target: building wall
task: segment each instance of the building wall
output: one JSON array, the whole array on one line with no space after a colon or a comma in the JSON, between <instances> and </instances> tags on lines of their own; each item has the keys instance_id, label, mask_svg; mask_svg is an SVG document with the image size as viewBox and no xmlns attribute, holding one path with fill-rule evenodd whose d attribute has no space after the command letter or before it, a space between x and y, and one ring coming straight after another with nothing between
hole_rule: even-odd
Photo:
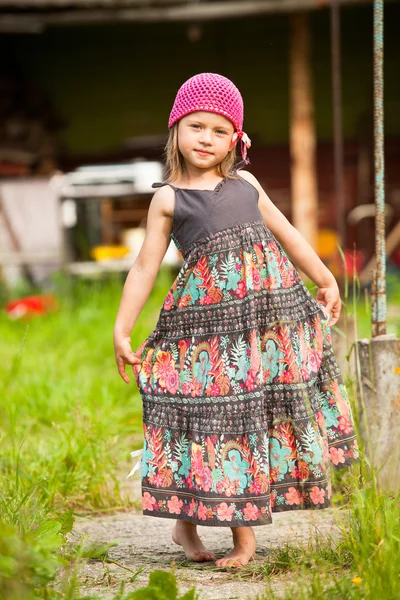
<instances>
[{"instance_id":1,"label":"building wall","mask_svg":"<svg viewBox=\"0 0 400 600\"><path fill-rule=\"evenodd\" d=\"M3 35L1 43L2 69L33 80L45 90L58 113L65 119L66 125L60 136L68 154L97 153L121 146L128 136L166 133L166 123L176 90L186 78L199 71L217 71L233 79L241 89L245 102L245 129L254 141L254 147L288 144L288 15L271 15L255 18L212 22L201 25L203 33L199 42L188 41L188 24L134 24L100 27L52 28L39 35ZM372 127L372 5L342 9L343 122L345 139L350 140L357 138L360 127ZM329 10L311 12L317 131L319 141L331 140L331 94ZM385 7L385 112L386 132L389 137L400 136L400 80L398 76L399 42L397 26L400 16L400 4L387 3Z\"/></svg>"},{"instance_id":2,"label":"building wall","mask_svg":"<svg viewBox=\"0 0 400 600\"><path fill-rule=\"evenodd\" d=\"M1 72L33 82L44 90L57 114L64 120L65 126L60 133L62 167L68 169L86 160L115 160L134 157L137 153L123 150L125 140L130 137L167 133L167 121L177 88L191 75L203 71L219 72L232 79L241 90L245 103L244 130L252 137L251 168L278 207L290 218L290 175L288 91L289 14L205 23L201 25L202 35L198 42L189 41L189 24L134 24L50 29L39 35L3 35L0 41ZM341 10L342 46L343 127L345 142L345 177L347 212L356 204L373 201L373 103L372 4L364 6L350 7ZM317 160L319 195L319 223L321 227L335 227L336 217L333 171L330 37L330 14L328 8L310 13L313 42L313 67L316 123L318 142ZM400 174L398 169L400 150L400 78L398 74L400 47L397 24L400 20L400 3L385 3L385 110L387 202L395 208L391 227L400 213ZM356 227L349 228L347 243L350 249L355 241L370 256L373 252L373 219L369 218ZM367 149L367 181L360 181L360 145ZM161 158L161 146L144 154L150 158Z\"/></svg>"}]
</instances>

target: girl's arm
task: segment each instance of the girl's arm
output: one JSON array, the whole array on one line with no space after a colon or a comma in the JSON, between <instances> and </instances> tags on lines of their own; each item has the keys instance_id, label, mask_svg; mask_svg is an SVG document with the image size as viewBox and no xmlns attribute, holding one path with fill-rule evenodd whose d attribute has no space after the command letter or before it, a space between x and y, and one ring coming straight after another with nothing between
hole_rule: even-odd
<instances>
[{"instance_id":1,"label":"girl's arm","mask_svg":"<svg viewBox=\"0 0 400 600\"><path fill-rule=\"evenodd\" d=\"M287 253L294 264L302 271L319 287L316 300L323 304L331 316L330 324L334 325L340 316L341 303L339 289L335 278L331 272L321 260L308 242L301 234L286 218L272 202L261 186L257 179L249 172L241 170L240 175L255 187L259 193L259 200L258 205L263 218L268 227Z\"/></svg>"},{"instance_id":2,"label":"girl's arm","mask_svg":"<svg viewBox=\"0 0 400 600\"><path fill-rule=\"evenodd\" d=\"M125 371L125 364L134 365L140 361L132 352L130 342L130 334L140 313L148 298L155 282L161 263L170 243L170 235L172 228L172 219L174 207L174 191L168 186L163 186L157 190L152 199L150 204L147 218L146 235L139 253L127 276L123 290L114 328L114 342L115 356L119 373L126 384L130 381Z\"/></svg>"}]
</instances>

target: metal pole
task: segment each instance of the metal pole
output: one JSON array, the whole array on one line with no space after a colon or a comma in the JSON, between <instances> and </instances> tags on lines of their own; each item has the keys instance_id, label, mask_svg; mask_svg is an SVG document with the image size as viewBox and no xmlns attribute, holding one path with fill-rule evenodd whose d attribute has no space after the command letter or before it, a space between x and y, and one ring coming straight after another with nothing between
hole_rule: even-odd
<instances>
[{"instance_id":1,"label":"metal pole","mask_svg":"<svg viewBox=\"0 0 400 600\"><path fill-rule=\"evenodd\" d=\"M344 179L343 148L342 117L341 63L340 30L340 11L338 0L331 0L331 52L333 115L334 166L335 180L336 219L340 245L346 247L345 206Z\"/></svg>"},{"instance_id":2,"label":"metal pole","mask_svg":"<svg viewBox=\"0 0 400 600\"><path fill-rule=\"evenodd\" d=\"M384 118L383 97L384 93L383 84L384 80L383 69L383 24L384 4L383 0L374 0L374 131L375 175L375 227L376 233L375 248L377 268L376 273L376 307L372 306L373 324L373 336L386 334L386 260L385 237L385 201L384 178ZM374 324L374 315L377 320Z\"/></svg>"}]
</instances>

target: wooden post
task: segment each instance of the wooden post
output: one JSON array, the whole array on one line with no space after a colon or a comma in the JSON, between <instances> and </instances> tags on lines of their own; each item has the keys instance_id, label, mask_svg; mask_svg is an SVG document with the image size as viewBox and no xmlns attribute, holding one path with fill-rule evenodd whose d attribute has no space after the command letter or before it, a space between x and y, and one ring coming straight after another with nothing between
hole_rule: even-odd
<instances>
[{"instance_id":1,"label":"wooden post","mask_svg":"<svg viewBox=\"0 0 400 600\"><path fill-rule=\"evenodd\" d=\"M343 138L342 115L342 96L341 73L341 46L340 23L340 9L338 0L331 0L331 48L332 82L333 120L333 139L334 161L335 183L336 223L339 238L339 242L342 248L347 247L346 233L345 198L344 175L344 161Z\"/></svg>"},{"instance_id":2,"label":"wooden post","mask_svg":"<svg viewBox=\"0 0 400 600\"><path fill-rule=\"evenodd\" d=\"M291 163L292 211L293 224L315 249L317 245L318 217L318 195L315 153L316 139L314 117L314 107L312 93L312 78L310 53L311 47L309 16L306 12L293 14L290 18L291 31L290 48L290 141Z\"/></svg>"},{"instance_id":3,"label":"wooden post","mask_svg":"<svg viewBox=\"0 0 400 600\"><path fill-rule=\"evenodd\" d=\"M400 446L398 442L400 431L399 389L400 380L400 341L395 334L377 335L371 339L362 339L357 342L358 353L357 368L357 375L359 410L360 438L364 447L366 455L376 471L377 481L381 489L391 493L398 493L400 486Z\"/></svg>"},{"instance_id":4,"label":"wooden post","mask_svg":"<svg viewBox=\"0 0 400 600\"><path fill-rule=\"evenodd\" d=\"M9 237L12 248L17 252L21 252L21 245L19 240L14 230L10 219L5 209L3 201L0 194L0 214L2 218L4 225ZM32 285L34 284L34 279L30 270L26 262L20 261L19 265L28 282Z\"/></svg>"},{"instance_id":5,"label":"wooden post","mask_svg":"<svg viewBox=\"0 0 400 600\"><path fill-rule=\"evenodd\" d=\"M112 220L113 204L111 198L104 198L101 203L101 220L102 238L103 244L108 245L113 244L113 235Z\"/></svg>"}]
</instances>

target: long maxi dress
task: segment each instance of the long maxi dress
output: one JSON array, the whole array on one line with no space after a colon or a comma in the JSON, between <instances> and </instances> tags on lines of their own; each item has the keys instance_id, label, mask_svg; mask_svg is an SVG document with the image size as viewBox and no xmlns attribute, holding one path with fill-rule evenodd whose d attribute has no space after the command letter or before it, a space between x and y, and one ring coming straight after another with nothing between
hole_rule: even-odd
<instances>
[{"instance_id":1,"label":"long maxi dress","mask_svg":"<svg viewBox=\"0 0 400 600\"><path fill-rule=\"evenodd\" d=\"M264 221L258 207L258 191L235 171L234 178L225 178L212 190L175 188L175 207L171 237L182 254L184 262L166 296L155 328L134 353L141 361L133 370L142 399L144 440L141 463L143 515L180 519L207 526L252 526L272 523L272 512L302 509L322 509L331 505L331 470L346 467L360 460L351 407L331 343L329 316L307 289L291 261Z\"/></svg>"}]
</instances>

